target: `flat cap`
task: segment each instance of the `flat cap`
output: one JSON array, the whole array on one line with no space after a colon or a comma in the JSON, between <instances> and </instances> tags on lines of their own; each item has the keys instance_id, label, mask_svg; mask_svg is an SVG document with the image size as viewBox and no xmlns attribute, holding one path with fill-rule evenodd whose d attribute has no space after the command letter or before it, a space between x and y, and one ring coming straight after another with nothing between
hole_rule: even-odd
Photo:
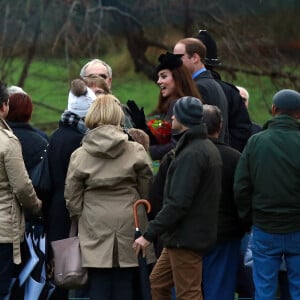
<instances>
[{"instance_id":1,"label":"flat cap","mask_svg":"<svg viewBox=\"0 0 300 300\"><path fill-rule=\"evenodd\" d=\"M300 93L294 90L288 89L284 89L279 91L273 96L273 104L279 109L290 111L295 111L300 110Z\"/></svg>"}]
</instances>

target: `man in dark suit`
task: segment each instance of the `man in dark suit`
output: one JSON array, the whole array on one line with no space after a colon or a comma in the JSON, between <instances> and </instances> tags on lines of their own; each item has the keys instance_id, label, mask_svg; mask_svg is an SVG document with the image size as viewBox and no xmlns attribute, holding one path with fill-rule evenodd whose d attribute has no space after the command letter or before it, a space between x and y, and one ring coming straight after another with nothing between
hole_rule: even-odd
<instances>
[{"instance_id":1,"label":"man in dark suit","mask_svg":"<svg viewBox=\"0 0 300 300\"><path fill-rule=\"evenodd\" d=\"M210 71L205 68L206 48L202 42L195 38L184 38L186 39L179 40L174 47L173 54L181 54L183 63L187 66L190 71L199 91L201 95L201 99L204 104L214 105L220 108L223 118L223 126L222 130L220 134L219 140L228 144L229 140L228 129L228 105L225 94L221 87L218 83L213 77Z\"/></svg>"}]
</instances>

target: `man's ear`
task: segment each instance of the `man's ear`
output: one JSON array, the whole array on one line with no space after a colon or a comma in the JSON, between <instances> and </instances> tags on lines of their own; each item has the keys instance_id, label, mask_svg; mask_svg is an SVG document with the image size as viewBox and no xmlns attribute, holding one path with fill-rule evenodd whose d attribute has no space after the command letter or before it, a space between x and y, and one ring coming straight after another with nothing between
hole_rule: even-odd
<instances>
[{"instance_id":1,"label":"man's ear","mask_svg":"<svg viewBox=\"0 0 300 300\"><path fill-rule=\"evenodd\" d=\"M219 137L222 131L223 124L223 120L220 124L220 126L218 130L217 129L218 137Z\"/></svg>"},{"instance_id":2,"label":"man's ear","mask_svg":"<svg viewBox=\"0 0 300 300\"><path fill-rule=\"evenodd\" d=\"M192 62L195 64L201 61L201 60L200 56L196 53L193 53L191 57Z\"/></svg>"},{"instance_id":3,"label":"man's ear","mask_svg":"<svg viewBox=\"0 0 300 300\"><path fill-rule=\"evenodd\" d=\"M112 79L112 78L109 78L108 82L108 86L111 91Z\"/></svg>"},{"instance_id":4,"label":"man's ear","mask_svg":"<svg viewBox=\"0 0 300 300\"><path fill-rule=\"evenodd\" d=\"M5 105L2 101L2 104L0 104L0 118L1 118L5 119L7 114L4 106Z\"/></svg>"},{"instance_id":5,"label":"man's ear","mask_svg":"<svg viewBox=\"0 0 300 300\"><path fill-rule=\"evenodd\" d=\"M277 108L274 104L272 104L271 113L272 111L272 116L274 116L278 113L278 109Z\"/></svg>"},{"instance_id":6,"label":"man's ear","mask_svg":"<svg viewBox=\"0 0 300 300\"><path fill-rule=\"evenodd\" d=\"M294 118L299 119L300 119L300 110L296 111L294 114Z\"/></svg>"}]
</instances>

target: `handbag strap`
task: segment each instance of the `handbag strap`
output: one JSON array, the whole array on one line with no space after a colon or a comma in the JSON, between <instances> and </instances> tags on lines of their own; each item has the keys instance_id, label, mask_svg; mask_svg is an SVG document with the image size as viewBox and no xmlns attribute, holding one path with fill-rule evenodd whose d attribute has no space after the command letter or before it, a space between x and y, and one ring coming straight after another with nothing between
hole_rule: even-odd
<instances>
[{"instance_id":1,"label":"handbag strap","mask_svg":"<svg viewBox=\"0 0 300 300\"><path fill-rule=\"evenodd\" d=\"M72 237L77 236L78 232L78 221L74 219L72 219L70 228L69 237Z\"/></svg>"}]
</instances>

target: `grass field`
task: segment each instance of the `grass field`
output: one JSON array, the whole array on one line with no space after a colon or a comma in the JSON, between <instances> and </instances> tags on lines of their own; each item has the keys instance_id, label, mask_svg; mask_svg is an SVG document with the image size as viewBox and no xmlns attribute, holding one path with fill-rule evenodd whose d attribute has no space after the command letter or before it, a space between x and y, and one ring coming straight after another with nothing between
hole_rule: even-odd
<instances>
[{"instance_id":1,"label":"grass field","mask_svg":"<svg viewBox=\"0 0 300 300\"><path fill-rule=\"evenodd\" d=\"M32 119L32 124L38 127L43 127L42 123L54 122L58 121L61 113L66 107L67 103L69 84L70 80L77 77L81 67L88 59L84 59L79 62L72 62L68 66L64 60L51 59L34 61L32 65L24 88L31 96L35 103L34 111ZM147 114L155 107L159 91L155 83L150 81L142 74L138 74L133 71L133 67L129 58L124 53L119 56L103 58L112 66L114 72L112 88L114 94L124 103L129 99L134 99L139 105L144 107ZM225 80L246 87L250 94L250 101L249 110L252 120L262 125L270 116L268 109L270 108L273 94L277 91L276 87L272 84L271 80L265 77L255 77L238 74L237 79L233 81L222 74ZM7 82L8 85L16 84L12 78L11 82ZM16 69L14 79L18 77L18 69ZM45 107L43 105L52 107L53 108Z\"/></svg>"}]
</instances>

